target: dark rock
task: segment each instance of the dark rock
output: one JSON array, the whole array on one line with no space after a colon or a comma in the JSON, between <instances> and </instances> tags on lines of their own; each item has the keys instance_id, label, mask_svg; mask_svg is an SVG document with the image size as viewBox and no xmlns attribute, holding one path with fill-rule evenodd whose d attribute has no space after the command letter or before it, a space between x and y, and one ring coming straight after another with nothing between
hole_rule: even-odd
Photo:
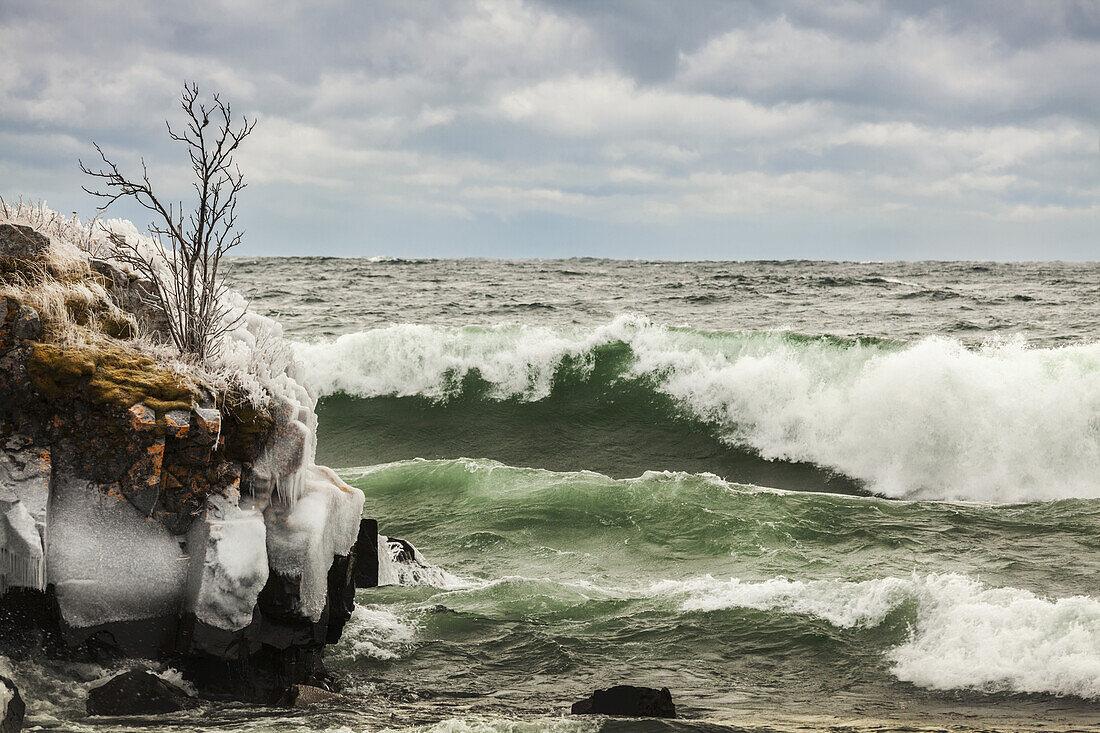
<instances>
[{"instance_id":1,"label":"dark rock","mask_svg":"<svg viewBox=\"0 0 1100 733\"><path fill-rule=\"evenodd\" d=\"M0 256L15 259L35 262L43 260L50 247L49 238L28 226L12 224L0 224Z\"/></svg>"},{"instance_id":2,"label":"dark rock","mask_svg":"<svg viewBox=\"0 0 1100 733\"><path fill-rule=\"evenodd\" d=\"M183 410L172 410L167 412L164 416L166 432L169 437L180 439L186 439L190 431L190 412Z\"/></svg>"},{"instance_id":3,"label":"dark rock","mask_svg":"<svg viewBox=\"0 0 1100 733\"><path fill-rule=\"evenodd\" d=\"M115 284L115 285L122 286L129 282L130 279L126 272L108 260L96 258L91 258L89 261L90 268Z\"/></svg>"},{"instance_id":4,"label":"dark rock","mask_svg":"<svg viewBox=\"0 0 1100 733\"><path fill-rule=\"evenodd\" d=\"M14 682L0 675L0 687L6 688L6 693L0 690L0 699L11 697L0 711L0 733L17 733L21 732L25 711L25 704Z\"/></svg>"},{"instance_id":5,"label":"dark rock","mask_svg":"<svg viewBox=\"0 0 1100 733\"><path fill-rule=\"evenodd\" d=\"M356 585L354 579L354 567L357 559L353 553L346 556L335 556L329 570L327 580L327 606L328 624L326 634L326 643L333 644L339 642L344 627L354 611Z\"/></svg>"},{"instance_id":6,"label":"dark rock","mask_svg":"<svg viewBox=\"0 0 1100 733\"><path fill-rule=\"evenodd\" d=\"M41 322L38 314L35 310L21 305L12 326L12 333L15 339L20 340L30 340L35 339L41 334Z\"/></svg>"},{"instance_id":7,"label":"dark rock","mask_svg":"<svg viewBox=\"0 0 1100 733\"><path fill-rule=\"evenodd\" d=\"M356 588L365 588L378 587L378 524L376 519L363 518L360 523L360 527L357 539L351 552L355 558L353 573Z\"/></svg>"},{"instance_id":8,"label":"dark rock","mask_svg":"<svg viewBox=\"0 0 1100 733\"><path fill-rule=\"evenodd\" d=\"M144 404L139 403L133 405L129 410L130 427L136 432L151 431L156 429L156 412Z\"/></svg>"},{"instance_id":9,"label":"dark rock","mask_svg":"<svg viewBox=\"0 0 1100 733\"><path fill-rule=\"evenodd\" d=\"M0 598L0 650L15 662L43 648L54 650L61 644L60 616L51 585L44 591L22 587L9 587Z\"/></svg>"},{"instance_id":10,"label":"dark rock","mask_svg":"<svg viewBox=\"0 0 1100 733\"><path fill-rule=\"evenodd\" d=\"M185 691L146 670L132 670L113 678L105 684L89 691L86 708L89 715L130 715L159 714L179 711L194 706L196 702Z\"/></svg>"},{"instance_id":11,"label":"dark rock","mask_svg":"<svg viewBox=\"0 0 1100 733\"><path fill-rule=\"evenodd\" d=\"M166 342L170 339L170 328L164 311L155 305L154 288L150 281L129 274L110 261L94 258L89 261L89 267L108 281L113 298L120 308L130 313L145 326L146 332Z\"/></svg>"},{"instance_id":12,"label":"dark rock","mask_svg":"<svg viewBox=\"0 0 1100 733\"><path fill-rule=\"evenodd\" d=\"M286 690L278 703L279 707L304 708L316 705L334 705L348 702L347 698L336 693L317 687L308 685L293 685Z\"/></svg>"},{"instance_id":13,"label":"dark rock","mask_svg":"<svg viewBox=\"0 0 1100 733\"><path fill-rule=\"evenodd\" d=\"M393 562L409 564L416 562L416 551L412 544L400 538L388 537L387 541L393 556Z\"/></svg>"},{"instance_id":14,"label":"dark rock","mask_svg":"<svg viewBox=\"0 0 1100 733\"><path fill-rule=\"evenodd\" d=\"M597 714L636 717L676 718L675 708L668 688L657 689L622 685L603 690L597 690L588 698L574 703L571 708L571 714Z\"/></svg>"},{"instance_id":15,"label":"dark rock","mask_svg":"<svg viewBox=\"0 0 1100 733\"><path fill-rule=\"evenodd\" d=\"M317 622L299 615L299 581L272 571L258 599L252 623L240 631L232 632L217 629L199 621L190 613L182 617L172 650L184 656L172 661L205 697L244 700L266 704L276 704L291 685L325 685L329 677L322 662L325 644L337 641L353 606L354 592L351 556L336 557L329 573L327 605Z\"/></svg>"},{"instance_id":16,"label":"dark rock","mask_svg":"<svg viewBox=\"0 0 1100 733\"><path fill-rule=\"evenodd\" d=\"M203 446L213 446L217 441L220 435L222 419L221 413L217 409L209 408L199 408L194 411L194 431L193 440L196 445Z\"/></svg>"}]
</instances>

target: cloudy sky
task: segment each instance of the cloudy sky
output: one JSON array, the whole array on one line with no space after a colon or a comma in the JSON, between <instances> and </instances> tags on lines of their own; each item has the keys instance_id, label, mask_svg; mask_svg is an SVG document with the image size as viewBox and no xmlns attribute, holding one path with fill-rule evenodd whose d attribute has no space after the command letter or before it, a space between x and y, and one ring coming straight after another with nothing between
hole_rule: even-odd
<instances>
[{"instance_id":1,"label":"cloudy sky","mask_svg":"<svg viewBox=\"0 0 1100 733\"><path fill-rule=\"evenodd\" d=\"M94 158L93 139L127 165L143 153L167 194L186 194L186 158L166 137L163 120L179 118L175 102L184 79L217 91L260 123L238 158L250 186L242 195L243 253L532 257L916 259L1100 259L1100 2L711 2L704 0L402 0L290 2L279 0L203 0L187 3L0 0L0 196L44 199L55 210L94 213L95 201L81 192L77 158ZM116 213L146 224L139 212L120 205Z\"/></svg>"}]
</instances>

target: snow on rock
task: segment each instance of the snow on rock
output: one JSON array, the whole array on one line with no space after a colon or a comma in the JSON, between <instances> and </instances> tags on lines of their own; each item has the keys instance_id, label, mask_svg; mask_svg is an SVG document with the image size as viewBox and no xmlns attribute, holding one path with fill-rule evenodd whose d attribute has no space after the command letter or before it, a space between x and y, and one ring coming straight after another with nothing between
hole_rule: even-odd
<instances>
[{"instance_id":1,"label":"snow on rock","mask_svg":"<svg viewBox=\"0 0 1100 733\"><path fill-rule=\"evenodd\" d=\"M251 622L256 601L268 578L268 560L266 548L266 531L262 512L256 508L241 509L237 496L227 497L215 496L208 499L204 514L192 524L187 543L191 553L186 609L206 624L230 631L240 630Z\"/></svg>"},{"instance_id":2,"label":"snow on rock","mask_svg":"<svg viewBox=\"0 0 1100 733\"><path fill-rule=\"evenodd\" d=\"M124 498L101 487L63 474L55 478L50 499L47 555L48 581L54 585L63 621L73 627L79 628L110 622L164 617L177 614L180 610L186 584L188 557L181 548L179 540L162 525L144 517Z\"/></svg>"}]
</instances>

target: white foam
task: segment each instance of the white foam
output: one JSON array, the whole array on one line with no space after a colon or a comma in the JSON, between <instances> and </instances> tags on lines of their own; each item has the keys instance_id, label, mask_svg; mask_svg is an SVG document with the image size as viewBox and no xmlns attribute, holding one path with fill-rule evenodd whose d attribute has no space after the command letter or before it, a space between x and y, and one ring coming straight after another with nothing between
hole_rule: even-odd
<instances>
[{"instance_id":1,"label":"white foam","mask_svg":"<svg viewBox=\"0 0 1100 733\"><path fill-rule=\"evenodd\" d=\"M1044 693L1100 698L1100 600L1085 596L1048 599L1017 588L989 588L973 578L957 574L932 574L907 578L887 578L856 582L825 580L804 582L781 577L759 582L745 582L735 578L723 582L708 576L686 581L666 581L650 587L650 594L688 596L681 604L685 611L710 611L732 607L811 615L841 628L876 627L903 604L910 603L916 607L916 620L907 641L886 652L896 678L932 689L973 689L987 692Z\"/></svg>"},{"instance_id":2,"label":"white foam","mask_svg":"<svg viewBox=\"0 0 1100 733\"><path fill-rule=\"evenodd\" d=\"M471 587L471 582L454 575L427 561L418 549L414 548L414 557L412 562L397 562L396 557L401 549L390 545L386 536L378 535L378 585L427 586L447 590Z\"/></svg>"},{"instance_id":3,"label":"white foam","mask_svg":"<svg viewBox=\"0 0 1100 733\"><path fill-rule=\"evenodd\" d=\"M601 729L603 722L596 720L580 720L564 718L548 718L540 720L518 720L472 716L472 717L447 719L427 726L411 729L417 733L595 733ZM397 729L385 728L379 733L399 733ZM331 733L351 733L351 731L339 730ZM410 733L410 729L405 728L403 733Z\"/></svg>"},{"instance_id":4,"label":"white foam","mask_svg":"<svg viewBox=\"0 0 1100 733\"><path fill-rule=\"evenodd\" d=\"M324 394L342 392L363 397L410 394L445 399L473 369L491 384L491 397L536 400L548 396L555 372L566 358L582 370L591 368L594 347L621 340L635 355L629 375L647 379L700 420L711 422L724 440L754 450L767 459L814 462L865 482L871 490L897 498L1007 502L1100 497L1100 343L1057 348L1028 348L1022 341L998 342L970 350L951 338L929 338L907 345L850 344L788 338L784 333L708 334L664 328L639 317L621 316L604 328L572 332L520 326L474 329L403 325L346 335L333 342L295 345L308 383Z\"/></svg>"},{"instance_id":5,"label":"white foam","mask_svg":"<svg viewBox=\"0 0 1100 733\"><path fill-rule=\"evenodd\" d=\"M383 605L357 605L344 629L341 641L326 652L333 660L350 662L365 659L370 659L387 661L397 659L408 649L415 639L418 625Z\"/></svg>"}]
</instances>

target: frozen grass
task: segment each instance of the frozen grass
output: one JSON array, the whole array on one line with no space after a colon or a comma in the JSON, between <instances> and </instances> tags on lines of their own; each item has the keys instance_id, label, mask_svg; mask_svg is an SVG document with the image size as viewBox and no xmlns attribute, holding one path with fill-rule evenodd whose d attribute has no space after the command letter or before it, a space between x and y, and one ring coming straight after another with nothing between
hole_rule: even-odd
<instances>
[{"instance_id":1,"label":"frozen grass","mask_svg":"<svg viewBox=\"0 0 1100 733\"><path fill-rule=\"evenodd\" d=\"M249 311L247 301L232 289L224 292L216 310L220 314L222 335L203 361L179 353L163 334L154 333L119 306L112 294L112 282L90 268L91 257L105 260L133 279L139 276L117 252L121 240L129 253L146 251L153 262L160 244L124 220L81 222L77 217L63 217L41 203L0 203L0 223L24 224L50 237L51 246L44 263L16 263L0 273L0 294L36 310L43 324L42 342L34 347L28 363L37 389L46 397L61 395L78 385L86 385L90 397L96 402L127 407L141 400L158 411L189 406L208 390L234 426L232 434L242 447L251 446L275 427L275 411L309 434L302 462L291 475L274 477L281 496L293 506L302 491L293 477L304 475L314 466L316 420L314 396L295 380L299 366L278 322Z\"/></svg>"}]
</instances>

